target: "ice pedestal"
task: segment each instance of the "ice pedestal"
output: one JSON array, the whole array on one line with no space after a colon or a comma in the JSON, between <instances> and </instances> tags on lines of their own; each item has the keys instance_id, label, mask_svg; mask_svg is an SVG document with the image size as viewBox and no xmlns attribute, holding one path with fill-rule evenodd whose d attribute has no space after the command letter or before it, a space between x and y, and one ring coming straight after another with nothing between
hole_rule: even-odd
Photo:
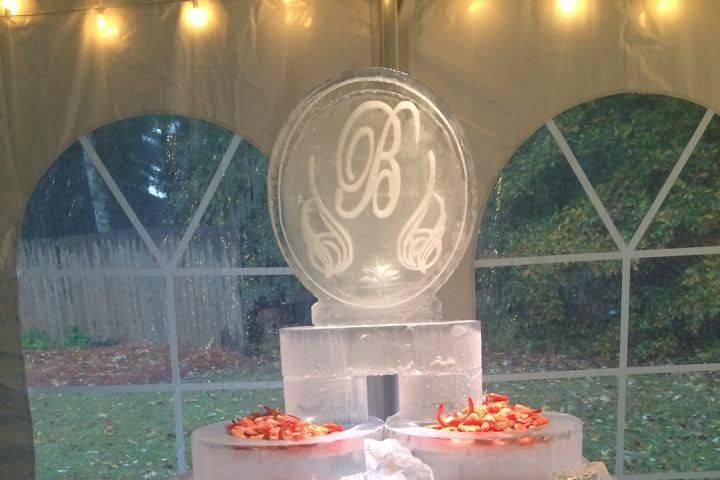
<instances>
[{"instance_id":1,"label":"ice pedestal","mask_svg":"<svg viewBox=\"0 0 720 480\"><path fill-rule=\"evenodd\" d=\"M341 476L352 475L365 471L364 439L381 439L383 432L383 422L378 419L371 419L365 423L342 432L301 441L280 441L240 439L228 435L226 431L227 421L206 426L194 431L191 438L194 475L194 480L303 480L338 480Z\"/></svg>"},{"instance_id":2,"label":"ice pedestal","mask_svg":"<svg viewBox=\"0 0 720 480\"><path fill-rule=\"evenodd\" d=\"M368 418L367 384L364 378L343 376L335 377L311 378L293 377L283 377L286 411L302 418L312 418L319 422L332 421L337 423L354 425L362 422Z\"/></svg>"},{"instance_id":3,"label":"ice pedestal","mask_svg":"<svg viewBox=\"0 0 720 480\"><path fill-rule=\"evenodd\" d=\"M582 465L582 421L575 417L560 413L548 412L543 414L551 421L547 425L533 430L506 432L480 433L446 432L426 428L416 424L409 424L392 417L386 425L386 437L397 439L417 457L432 468L436 480L466 480L478 478L486 478L496 480L547 480L557 473L564 472Z\"/></svg>"},{"instance_id":4,"label":"ice pedestal","mask_svg":"<svg viewBox=\"0 0 720 480\"><path fill-rule=\"evenodd\" d=\"M482 389L481 337L480 321L456 321L450 322L415 323L380 325L305 327L280 329L281 354L285 393L285 404L287 411L300 416L355 424L368 419L368 411L366 377L378 375L398 375L399 395L399 417L409 421L422 422L431 420L439 403L456 403L467 396L480 397Z\"/></svg>"}]
</instances>

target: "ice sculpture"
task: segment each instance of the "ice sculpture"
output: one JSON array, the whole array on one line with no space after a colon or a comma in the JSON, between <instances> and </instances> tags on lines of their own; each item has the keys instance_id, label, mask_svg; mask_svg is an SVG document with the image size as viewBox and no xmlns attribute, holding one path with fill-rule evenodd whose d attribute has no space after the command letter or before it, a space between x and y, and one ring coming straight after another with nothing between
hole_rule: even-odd
<instances>
[{"instance_id":1,"label":"ice sculpture","mask_svg":"<svg viewBox=\"0 0 720 480\"><path fill-rule=\"evenodd\" d=\"M474 232L477 212L474 167L465 147L461 129L429 91L405 74L387 69L374 69L345 76L322 86L305 98L290 116L273 149L268 180L270 208L275 234L285 257L301 282L319 298L312 311L314 327L281 329L281 353L287 409L308 416L328 415L334 419L355 423L368 419L366 376L398 374L400 414L412 420L430 419L438 402L481 394L480 326L476 321L442 322L441 307L434 294L458 266Z\"/></svg>"},{"instance_id":2,"label":"ice sculpture","mask_svg":"<svg viewBox=\"0 0 720 480\"><path fill-rule=\"evenodd\" d=\"M274 230L285 258L302 283L319 299L313 314L314 325L354 325L436 321L441 319L434 293L455 270L470 241L476 221L477 207L473 164L464 145L460 128L427 90L406 75L386 68L351 74L321 86L302 101L287 122L274 147L268 181L270 208Z\"/></svg>"},{"instance_id":3,"label":"ice sculpture","mask_svg":"<svg viewBox=\"0 0 720 480\"><path fill-rule=\"evenodd\" d=\"M478 207L473 164L464 145L462 130L431 92L406 75L386 68L349 74L325 84L307 96L290 115L274 147L268 176L269 204L274 232L286 260L300 281L319 299L312 309L313 326L281 329L280 340L286 411L300 417L346 424L348 431L306 441L234 439L217 424L193 432L192 441L196 480L235 479L239 470L246 479L333 479L360 474L364 470L362 440L381 438L383 429L432 469L435 480L466 480L478 471L492 472L495 480L546 479L545 474L578 466L581 461L582 423L573 417L556 414L551 424L531 432L507 432L477 435L426 429L440 403L454 404L482 394L481 324L473 320L444 321L436 293L458 265L474 234ZM370 417L367 378L389 375L396 379L398 410L385 428L382 421ZM426 467L417 461L407 468Z\"/></svg>"}]
</instances>

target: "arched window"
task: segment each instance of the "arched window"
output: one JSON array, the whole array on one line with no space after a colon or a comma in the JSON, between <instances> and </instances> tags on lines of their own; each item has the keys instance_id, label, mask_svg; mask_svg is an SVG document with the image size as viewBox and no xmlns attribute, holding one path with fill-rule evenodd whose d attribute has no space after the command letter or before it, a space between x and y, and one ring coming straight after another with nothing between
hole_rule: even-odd
<instances>
[{"instance_id":1,"label":"arched window","mask_svg":"<svg viewBox=\"0 0 720 480\"><path fill-rule=\"evenodd\" d=\"M716 415L720 393L720 132L720 121L711 111L687 101L659 95L621 94L587 102L564 112L537 130L515 153L502 172L490 196L482 222L476 260L478 318L485 322L487 388L507 391L532 403L568 411L584 419L586 458L603 460L626 475L720 470L718 426Z\"/></svg>"},{"instance_id":2,"label":"arched window","mask_svg":"<svg viewBox=\"0 0 720 480\"><path fill-rule=\"evenodd\" d=\"M34 191L25 214L18 260L20 312L39 478L166 478L190 467L189 434L196 427L255 408L260 403L283 406L277 329L287 325L308 324L312 297L293 277L277 249L267 213L265 181L268 159L247 140L209 122L175 115L148 115L116 122L95 130L71 145L50 167Z\"/></svg>"}]
</instances>

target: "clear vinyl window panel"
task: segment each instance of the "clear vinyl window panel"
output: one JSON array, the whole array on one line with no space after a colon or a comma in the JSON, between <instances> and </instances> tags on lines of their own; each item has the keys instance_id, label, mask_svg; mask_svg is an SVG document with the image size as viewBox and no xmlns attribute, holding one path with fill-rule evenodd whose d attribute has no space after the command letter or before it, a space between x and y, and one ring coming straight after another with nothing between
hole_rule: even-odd
<instances>
[{"instance_id":1,"label":"clear vinyl window panel","mask_svg":"<svg viewBox=\"0 0 720 480\"><path fill-rule=\"evenodd\" d=\"M717 424L714 414L720 394L715 373L720 369L720 319L716 293L720 288L720 120L712 111L686 101L661 95L623 94L593 100L562 113L533 133L508 161L488 199L478 238L476 269L477 312L485 333L485 364L491 386L557 409L568 409L585 421L585 452L588 459L608 462L611 471L623 478L662 474L664 478L720 478L720 453L717 436L706 431Z\"/></svg>"},{"instance_id":2,"label":"clear vinyl window panel","mask_svg":"<svg viewBox=\"0 0 720 480\"><path fill-rule=\"evenodd\" d=\"M23 345L34 426L38 478L172 478L190 466L189 440L184 433L215 419L233 418L262 404L282 405L283 393L279 375L278 328L309 323L309 307L315 300L289 273L276 246L267 212L265 187L268 159L245 139L213 124L197 119L173 115L147 115L109 124L80 138L52 164L32 194L24 219L18 259L19 295Z\"/></svg>"}]
</instances>

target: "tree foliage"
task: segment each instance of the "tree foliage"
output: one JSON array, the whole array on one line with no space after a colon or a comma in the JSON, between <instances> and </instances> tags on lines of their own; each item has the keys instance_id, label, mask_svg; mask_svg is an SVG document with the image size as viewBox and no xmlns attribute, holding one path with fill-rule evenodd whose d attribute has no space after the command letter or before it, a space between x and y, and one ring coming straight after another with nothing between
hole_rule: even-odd
<instances>
[{"instance_id":1,"label":"tree foliage","mask_svg":"<svg viewBox=\"0 0 720 480\"><path fill-rule=\"evenodd\" d=\"M537 351L568 352L599 365L616 365L619 341L620 261L600 261L588 263L478 270L478 316L487 322L491 349L512 349L520 342ZM626 243L630 241L705 112L702 107L676 98L652 95L623 94L588 102L563 113L555 120ZM506 166L489 199L480 232L478 255L482 257L542 255L566 253L618 251L605 226L546 128L542 127L515 153ZM720 259L715 256L633 260L630 309L630 362L638 363L669 361L717 361L720 344L718 296L720 289ZM646 234L639 248L657 248L716 245L720 244L720 121L714 118Z\"/></svg>"}]
</instances>

